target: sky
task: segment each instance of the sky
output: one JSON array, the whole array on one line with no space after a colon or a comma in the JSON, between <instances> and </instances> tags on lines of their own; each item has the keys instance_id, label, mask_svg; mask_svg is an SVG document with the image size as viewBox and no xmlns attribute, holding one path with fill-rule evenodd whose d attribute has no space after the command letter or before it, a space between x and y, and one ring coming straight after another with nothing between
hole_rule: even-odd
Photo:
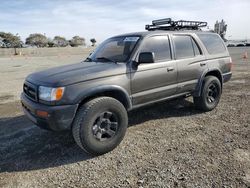
<instances>
[{"instance_id":1,"label":"sky","mask_svg":"<svg viewBox=\"0 0 250 188\"><path fill-rule=\"evenodd\" d=\"M249 14L250 8L250 0L169 0L117 0L36 0L1 0L0 5L0 31L9 32L20 35L23 40L31 33L45 33L47 37L52 38L57 35L63 36L69 39L76 35L83 36L88 42L91 38L95 38L99 43L109 37L120 34L144 30L146 24L150 24L152 20L171 17L175 20L194 20L207 21L212 30L216 21L224 19L228 25L228 29L226 38L231 39L250 39L250 18Z\"/></svg>"}]
</instances>

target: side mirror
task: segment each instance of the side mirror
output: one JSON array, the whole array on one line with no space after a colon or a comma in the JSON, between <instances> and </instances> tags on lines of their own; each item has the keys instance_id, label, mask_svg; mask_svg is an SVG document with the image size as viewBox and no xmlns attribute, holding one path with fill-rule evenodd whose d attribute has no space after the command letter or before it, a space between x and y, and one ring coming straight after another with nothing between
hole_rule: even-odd
<instances>
[{"instance_id":1,"label":"side mirror","mask_svg":"<svg viewBox=\"0 0 250 188\"><path fill-rule=\"evenodd\" d=\"M141 52L139 55L138 64L145 63L154 63L155 61L155 56L153 52Z\"/></svg>"}]
</instances>

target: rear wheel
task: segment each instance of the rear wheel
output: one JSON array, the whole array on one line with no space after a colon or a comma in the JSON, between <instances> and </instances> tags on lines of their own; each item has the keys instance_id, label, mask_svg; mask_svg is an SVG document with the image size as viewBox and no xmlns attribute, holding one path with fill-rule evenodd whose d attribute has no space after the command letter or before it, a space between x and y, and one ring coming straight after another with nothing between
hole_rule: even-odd
<instances>
[{"instance_id":1,"label":"rear wheel","mask_svg":"<svg viewBox=\"0 0 250 188\"><path fill-rule=\"evenodd\" d=\"M214 76L206 76L203 82L201 94L199 97L194 97L194 103L197 109L199 109L205 111L210 111L214 109L218 104L221 96L221 84L218 78Z\"/></svg>"},{"instance_id":2,"label":"rear wheel","mask_svg":"<svg viewBox=\"0 0 250 188\"><path fill-rule=\"evenodd\" d=\"M96 155L100 155L108 152L114 149L122 140L126 132L128 122L127 111L121 103L115 99L108 97L101 97L92 100L86 103L79 108L72 126L72 133L74 138L76 142L82 149L91 154Z\"/></svg>"}]
</instances>

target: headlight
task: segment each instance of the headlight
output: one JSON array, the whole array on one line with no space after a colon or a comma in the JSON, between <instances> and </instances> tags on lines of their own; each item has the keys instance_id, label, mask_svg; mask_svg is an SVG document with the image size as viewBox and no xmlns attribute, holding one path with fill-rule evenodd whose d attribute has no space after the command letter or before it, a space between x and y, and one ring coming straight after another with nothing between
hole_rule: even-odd
<instances>
[{"instance_id":1,"label":"headlight","mask_svg":"<svg viewBox=\"0 0 250 188\"><path fill-rule=\"evenodd\" d=\"M63 95L65 88L63 87L53 88L49 87L39 86L39 99L46 101L57 101L61 99Z\"/></svg>"}]
</instances>

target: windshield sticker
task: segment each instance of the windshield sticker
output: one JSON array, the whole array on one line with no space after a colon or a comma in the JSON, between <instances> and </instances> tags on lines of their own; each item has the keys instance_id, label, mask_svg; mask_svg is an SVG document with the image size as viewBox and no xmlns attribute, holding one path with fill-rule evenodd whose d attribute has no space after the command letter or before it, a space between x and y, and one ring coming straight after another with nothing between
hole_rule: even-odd
<instances>
[{"instance_id":1,"label":"windshield sticker","mask_svg":"<svg viewBox=\"0 0 250 188\"><path fill-rule=\"evenodd\" d=\"M136 41L140 38L138 37L125 37L124 42L138 42Z\"/></svg>"}]
</instances>

